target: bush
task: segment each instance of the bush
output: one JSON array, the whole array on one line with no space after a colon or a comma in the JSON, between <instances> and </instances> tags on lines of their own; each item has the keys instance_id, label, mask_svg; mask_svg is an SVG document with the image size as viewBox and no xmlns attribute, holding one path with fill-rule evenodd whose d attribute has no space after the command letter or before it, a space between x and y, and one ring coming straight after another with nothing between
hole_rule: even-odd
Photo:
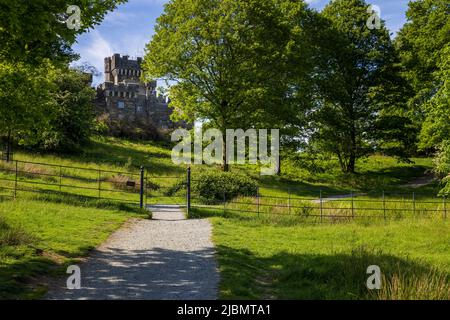
<instances>
[{"instance_id":1,"label":"bush","mask_svg":"<svg viewBox=\"0 0 450 320\"><path fill-rule=\"evenodd\" d=\"M436 158L434 162L434 170L437 175L442 178L441 183L442 187L441 194L446 195L450 194L450 140L446 140L441 144L440 148Z\"/></svg>"},{"instance_id":2,"label":"bush","mask_svg":"<svg viewBox=\"0 0 450 320\"><path fill-rule=\"evenodd\" d=\"M205 204L213 204L222 202L225 195L227 201L239 196L255 196L257 192L258 186L257 182L246 175L235 173L215 171L209 171L197 174L193 176L191 184L191 191L193 196Z\"/></svg>"},{"instance_id":3,"label":"bush","mask_svg":"<svg viewBox=\"0 0 450 320\"><path fill-rule=\"evenodd\" d=\"M116 119L108 114L104 113L96 118L96 133L104 135L135 140L143 140L162 141L166 138L163 132L153 123L149 120L141 118L131 119Z\"/></svg>"}]
</instances>

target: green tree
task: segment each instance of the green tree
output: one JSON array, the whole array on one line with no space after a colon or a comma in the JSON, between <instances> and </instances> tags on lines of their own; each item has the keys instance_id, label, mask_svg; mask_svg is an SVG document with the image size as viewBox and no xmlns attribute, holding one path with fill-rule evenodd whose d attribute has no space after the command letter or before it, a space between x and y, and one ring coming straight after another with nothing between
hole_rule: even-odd
<instances>
[{"instance_id":1,"label":"green tree","mask_svg":"<svg viewBox=\"0 0 450 320\"><path fill-rule=\"evenodd\" d=\"M49 77L53 70L47 75L47 68L53 69L52 65L64 66L76 57L71 48L78 35L85 32L102 21L105 15L126 0L105 0L101 1L87 0L48 0L20 1L0 0L0 61L2 68L0 86L0 107L2 111L0 123L0 134L7 142L7 158L11 147L11 139L22 139L26 131L31 132L38 127L43 128L41 124L49 122L49 111L47 107L53 103L49 81ZM80 9L81 24L79 29L69 28L65 21L72 16L72 12L67 13L68 7L76 4ZM27 143L33 143L35 135L29 135ZM39 89L39 80L42 80L42 85Z\"/></svg>"},{"instance_id":2,"label":"green tree","mask_svg":"<svg viewBox=\"0 0 450 320\"><path fill-rule=\"evenodd\" d=\"M427 116L428 111L425 105L432 99L439 90L443 83L443 74L441 70L444 48L450 44L450 7L447 0L420 0L418 1L411 1L406 14L408 21L400 31L396 39L396 44L400 51L403 65L404 65L404 74L410 85L414 90L412 95L409 101L410 107L414 114L415 121L420 125ZM423 149L432 147L434 143L429 141L429 136L421 140L420 147Z\"/></svg>"},{"instance_id":3,"label":"green tree","mask_svg":"<svg viewBox=\"0 0 450 320\"><path fill-rule=\"evenodd\" d=\"M343 171L349 173L355 172L355 164L357 159L373 151L376 147L382 131L392 130L399 121L389 121L381 125L380 117L381 111L385 110L384 114L392 120L392 113L388 113L389 108L401 108L398 102L394 106L396 93L388 87L399 87L400 77L396 76L395 66L396 60L396 52L388 31L382 22L379 28L368 28L367 23L371 15L366 3L362 0L336 0L327 5L322 12L323 17L329 21L329 26L324 32L326 41L322 42L323 47L322 57L323 61L318 72L318 79L319 93L312 111L312 133L311 140L323 150L333 153L338 157L340 165Z\"/></svg>"},{"instance_id":4,"label":"green tree","mask_svg":"<svg viewBox=\"0 0 450 320\"><path fill-rule=\"evenodd\" d=\"M449 157L450 143L449 139L450 133L450 13L449 3L445 0L421 0L410 2L407 14L408 21L400 32L396 42L401 52L402 61L405 69L404 75L414 90L409 101L410 107L415 113L417 121L422 125L419 142L419 149L427 151L437 151L435 162L435 172L443 178L450 173L450 164ZM448 177L442 181L448 185L443 189L448 192L450 188L450 180Z\"/></svg>"},{"instance_id":5,"label":"green tree","mask_svg":"<svg viewBox=\"0 0 450 320\"><path fill-rule=\"evenodd\" d=\"M59 70L55 81L56 89L52 96L55 101L55 106L48 127L35 133L40 138L37 144L40 147L49 150L59 150L67 152L77 151L80 146L88 142L90 137L95 117L94 105L95 91L91 86L91 74L72 69L66 68Z\"/></svg>"},{"instance_id":6,"label":"green tree","mask_svg":"<svg viewBox=\"0 0 450 320\"><path fill-rule=\"evenodd\" d=\"M289 79L293 72L292 57L300 46L298 42L303 32L302 25L307 15L306 5L301 1L273 0L174 0L166 5L164 14L158 18L155 35L147 48L145 66L147 79L164 78L176 82L170 89L171 105L174 109L174 119L192 122L198 120L206 121L223 132L228 128L251 128L271 124L271 128L280 123L279 115L286 116L283 111L288 105L283 103L291 83ZM224 170L228 169L225 162L226 156L224 151ZM308 62L305 55L302 66Z\"/></svg>"},{"instance_id":7,"label":"green tree","mask_svg":"<svg viewBox=\"0 0 450 320\"><path fill-rule=\"evenodd\" d=\"M127 0L44 0L22 1L0 0L0 47L0 60L9 61L17 61L35 64L39 64L44 57L54 61L66 61L74 57L71 46L75 41L77 36L85 32L102 21L106 13L114 9L120 4L125 3ZM67 10L70 5L77 5L81 11L81 26L79 30L69 29L65 22L72 14L67 14Z\"/></svg>"},{"instance_id":8,"label":"green tree","mask_svg":"<svg viewBox=\"0 0 450 320\"><path fill-rule=\"evenodd\" d=\"M44 130L49 124L49 115L55 107L51 92L55 91L54 81L56 73L53 67L47 62L46 67L32 68L22 64L17 63L13 65L6 63L0 63L0 134L6 141L6 157L9 162L11 146L11 142L13 138L20 139L27 137L31 141L37 137L28 135L30 130Z\"/></svg>"}]
</instances>

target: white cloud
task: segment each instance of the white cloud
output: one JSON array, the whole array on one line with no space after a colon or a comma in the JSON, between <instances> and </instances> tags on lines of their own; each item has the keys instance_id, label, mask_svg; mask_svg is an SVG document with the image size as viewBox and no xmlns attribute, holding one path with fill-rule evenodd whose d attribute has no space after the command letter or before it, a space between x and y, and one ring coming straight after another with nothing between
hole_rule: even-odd
<instances>
[{"instance_id":1,"label":"white cloud","mask_svg":"<svg viewBox=\"0 0 450 320\"><path fill-rule=\"evenodd\" d=\"M115 48L96 30L92 30L92 31L85 35L85 40L84 38L83 44L77 44L74 48L77 53L80 54L81 58L79 62L87 62L97 68L98 71L103 72L104 66L104 58L110 56L115 52ZM94 79L94 83L96 84L102 79Z\"/></svg>"}]
</instances>

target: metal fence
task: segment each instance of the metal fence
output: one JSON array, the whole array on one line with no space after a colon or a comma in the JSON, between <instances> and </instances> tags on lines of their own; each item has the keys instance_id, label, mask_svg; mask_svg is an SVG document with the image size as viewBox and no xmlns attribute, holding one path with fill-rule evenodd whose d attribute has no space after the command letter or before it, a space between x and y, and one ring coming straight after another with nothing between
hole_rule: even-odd
<instances>
[{"instance_id":1,"label":"metal fence","mask_svg":"<svg viewBox=\"0 0 450 320\"><path fill-rule=\"evenodd\" d=\"M441 216L446 218L449 212L447 194L439 196L412 192L408 193L377 192L340 194L324 189L310 189L296 186L280 188L270 187L259 187L254 194L232 196L224 189L222 195L212 203L206 203L200 196L191 190L192 179L190 167L185 174L166 176L154 175L150 168L141 167L133 171L115 171L92 168L69 166L46 163L21 161L17 160L11 161L0 160L0 196L16 198L20 193L26 194L39 193L83 197L134 204L145 207L149 204L173 204L186 206L188 211L192 208L204 208L217 211L242 214L256 217L271 216L278 216L313 219L317 221L344 221L361 218L388 219L407 216Z\"/></svg>"},{"instance_id":2,"label":"metal fence","mask_svg":"<svg viewBox=\"0 0 450 320\"><path fill-rule=\"evenodd\" d=\"M17 197L19 193L30 194L30 193L51 194L55 194L99 199L104 200L117 201L125 203L138 204L142 207L145 205L146 193L145 194L146 184L143 168L134 172L126 171L117 171L105 170L98 168L92 168L69 166L38 162L21 161L17 160L11 161L0 160L0 195L4 197Z\"/></svg>"},{"instance_id":3,"label":"metal fence","mask_svg":"<svg viewBox=\"0 0 450 320\"><path fill-rule=\"evenodd\" d=\"M188 198L187 203L188 211L192 208L213 210L225 213L236 213L242 216L255 217L283 217L308 219L320 222L343 222L358 219L382 219L387 220L408 217L438 217L447 218L449 213L448 200L448 194L439 195L427 193L411 192L372 191L365 193L348 192L347 194L334 192L327 189L314 189L296 186L284 187L272 187L268 186L260 187L252 194L236 196L231 196L224 190L221 197L219 197L212 203L205 204L201 197L191 192L190 187L190 171L188 171Z\"/></svg>"}]
</instances>

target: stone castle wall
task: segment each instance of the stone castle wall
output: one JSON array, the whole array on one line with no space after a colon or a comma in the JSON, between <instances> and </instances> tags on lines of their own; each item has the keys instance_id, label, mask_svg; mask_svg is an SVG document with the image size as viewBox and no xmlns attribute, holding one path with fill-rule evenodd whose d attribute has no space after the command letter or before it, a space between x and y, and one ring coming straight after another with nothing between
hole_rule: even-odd
<instances>
[{"instance_id":1,"label":"stone castle wall","mask_svg":"<svg viewBox=\"0 0 450 320\"><path fill-rule=\"evenodd\" d=\"M100 112L109 114L111 118L116 119L123 120L131 122L138 119L150 122L155 126L162 129L171 129L181 124L175 124L169 119L172 111L169 107L166 98L157 95L156 91L157 83L155 80L144 84L141 80L142 72L142 57L132 61L128 56L122 56L115 54L111 57L105 58L105 82L98 87L97 105Z\"/></svg>"}]
</instances>

